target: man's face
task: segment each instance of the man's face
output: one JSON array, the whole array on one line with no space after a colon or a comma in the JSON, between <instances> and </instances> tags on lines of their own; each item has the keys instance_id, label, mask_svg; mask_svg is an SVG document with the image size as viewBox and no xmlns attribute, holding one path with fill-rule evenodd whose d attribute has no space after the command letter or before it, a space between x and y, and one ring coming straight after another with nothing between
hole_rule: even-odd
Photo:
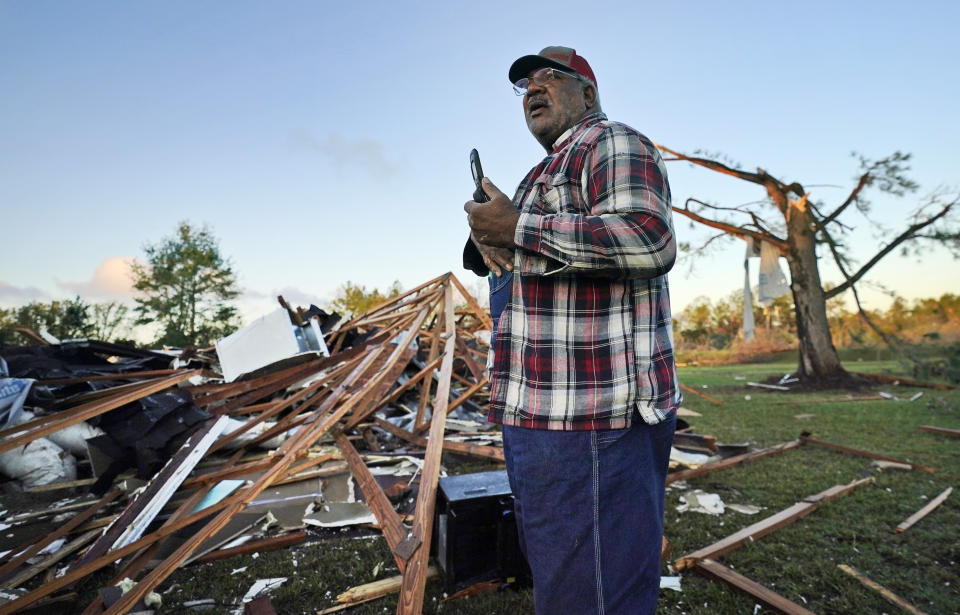
<instances>
[{"instance_id":1,"label":"man's face","mask_svg":"<svg viewBox=\"0 0 960 615\"><path fill-rule=\"evenodd\" d=\"M584 95L583 83L574 77L558 72L554 72L554 78L545 82L541 85L534 82L532 76L536 69L528 75L531 79L523 99L525 118L529 130L547 151L551 151L553 144L559 136L578 121L584 114L588 107Z\"/></svg>"}]
</instances>

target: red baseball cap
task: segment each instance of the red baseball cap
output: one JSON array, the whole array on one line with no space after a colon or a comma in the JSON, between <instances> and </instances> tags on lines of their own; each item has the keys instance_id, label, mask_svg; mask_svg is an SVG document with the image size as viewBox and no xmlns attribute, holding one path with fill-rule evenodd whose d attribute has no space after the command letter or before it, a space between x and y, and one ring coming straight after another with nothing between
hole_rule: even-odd
<instances>
[{"instance_id":1,"label":"red baseball cap","mask_svg":"<svg viewBox=\"0 0 960 615\"><path fill-rule=\"evenodd\" d=\"M582 56L578 55L574 49L560 46L548 46L535 55L526 55L516 60L509 69L508 76L511 83L515 83L520 79L526 77L532 70L543 67L551 67L563 70L573 71L588 79L597 88L597 82L595 76L589 64Z\"/></svg>"}]
</instances>

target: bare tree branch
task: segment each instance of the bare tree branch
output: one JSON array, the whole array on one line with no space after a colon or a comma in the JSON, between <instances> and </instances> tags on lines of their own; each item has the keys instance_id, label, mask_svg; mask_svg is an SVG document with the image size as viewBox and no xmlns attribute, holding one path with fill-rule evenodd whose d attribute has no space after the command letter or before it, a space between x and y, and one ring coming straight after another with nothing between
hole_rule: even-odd
<instances>
[{"instance_id":1,"label":"bare tree branch","mask_svg":"<svg viewBox=\"0 0 960 615\"><path fill-rule=\"evenodd\" d=\"M743 206L731 207L726 207L714 205L694 198L689 198L687 202L692 201L708 208L720 211L731 211L743 214L749 215L753 221L755 227L765 234L775 235L770 229L770 224L752 211L746 209L742 209Z\"/></svg>"},{"instance_id":2,"label":"bare tree branch","mask_svg":"<svg viewBox=\"0 0 960 615\"><path fill-rule=\"evenodd\" d=\"M787 251L787 242L771 233L755 231L723 222L710 219L691 211L686 204L684 208L672 207L674 211L704 225L720 230L743 239L748 236L752 237L759 241L765 241L777 246L781 252ZM694 199L688 199L687 204L691 201L702 203Z\"/></svg>"},{"instance_id":3,"label":"bare tree branch","mask_svg":"<svg viewBox=\"0 0 960 615\"><path fill-rule=\"evenodd\" d=\"M937 213L926 219L912 225L894 239L876 254L852 276L847 276L847 280L843 283L825 293L827 299L837 295L850 288L878 262L903 242L916 238L917 232L927 227L947 215L960 199L956 198L948 203Z\"/></svg>"},{"instance_id":4,"label":"bare tree branch","mask_svg":"<svg viewBox=\"0 0 960 615\"><path fill-rule=\"evenodd\" d=\"M818 221L818 225L823 228L828 224L834 221L849 205L855 201L862 189L869 184L871 176L869 172L861 175L858 183L844 202L832 213L824 219Z\"/></svg>"}]
</instances>

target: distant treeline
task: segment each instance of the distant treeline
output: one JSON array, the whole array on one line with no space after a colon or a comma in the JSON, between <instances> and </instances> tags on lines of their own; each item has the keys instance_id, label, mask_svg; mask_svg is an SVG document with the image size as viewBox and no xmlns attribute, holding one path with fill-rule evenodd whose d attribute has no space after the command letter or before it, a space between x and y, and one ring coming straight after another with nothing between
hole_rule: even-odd
<instances>
[{"instance_id":1,"label":"distant treeline","mask_svg":"<svg viewBox=\"0 0 960 615\"><path fill-rule=\"evenodd\" d=\"M742 336L743 318L743 292L738 291L723 299L713 301L705 297L699 297L674 317L674 331L677 348L682 351L703 350L750 350L759 353L796 348L796 327L790 295L782 297L766 308L754 304L755 338L751 343L745 343ZM936 298L928 298L909 301L896 297L887 310L869 310L868 315L875 325L885 332L911 344L950 344L960 342L960 295L948 293ZM829 324L834 344L839 348L882 346L883 341L855 310L848 309L842 298L838 297L827 302Z\"/></svg>"}]
</instances>

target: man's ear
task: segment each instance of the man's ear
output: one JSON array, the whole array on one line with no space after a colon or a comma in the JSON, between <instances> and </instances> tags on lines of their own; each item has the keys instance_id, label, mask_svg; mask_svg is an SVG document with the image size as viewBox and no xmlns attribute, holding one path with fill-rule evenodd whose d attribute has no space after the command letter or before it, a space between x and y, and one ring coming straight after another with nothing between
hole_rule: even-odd
<instances>
[{"instance_id":1,"label":"man's ear","mask_svg":"<svg viewBox=\"0 0 960 615\"><path fill-rule=\"evenodd\" d=\"M592 84L584 84L583 94L585 103L588 109L593 107L596 103L597 99L597 92L595 88Z\"/></svg>"}]
</instances>

